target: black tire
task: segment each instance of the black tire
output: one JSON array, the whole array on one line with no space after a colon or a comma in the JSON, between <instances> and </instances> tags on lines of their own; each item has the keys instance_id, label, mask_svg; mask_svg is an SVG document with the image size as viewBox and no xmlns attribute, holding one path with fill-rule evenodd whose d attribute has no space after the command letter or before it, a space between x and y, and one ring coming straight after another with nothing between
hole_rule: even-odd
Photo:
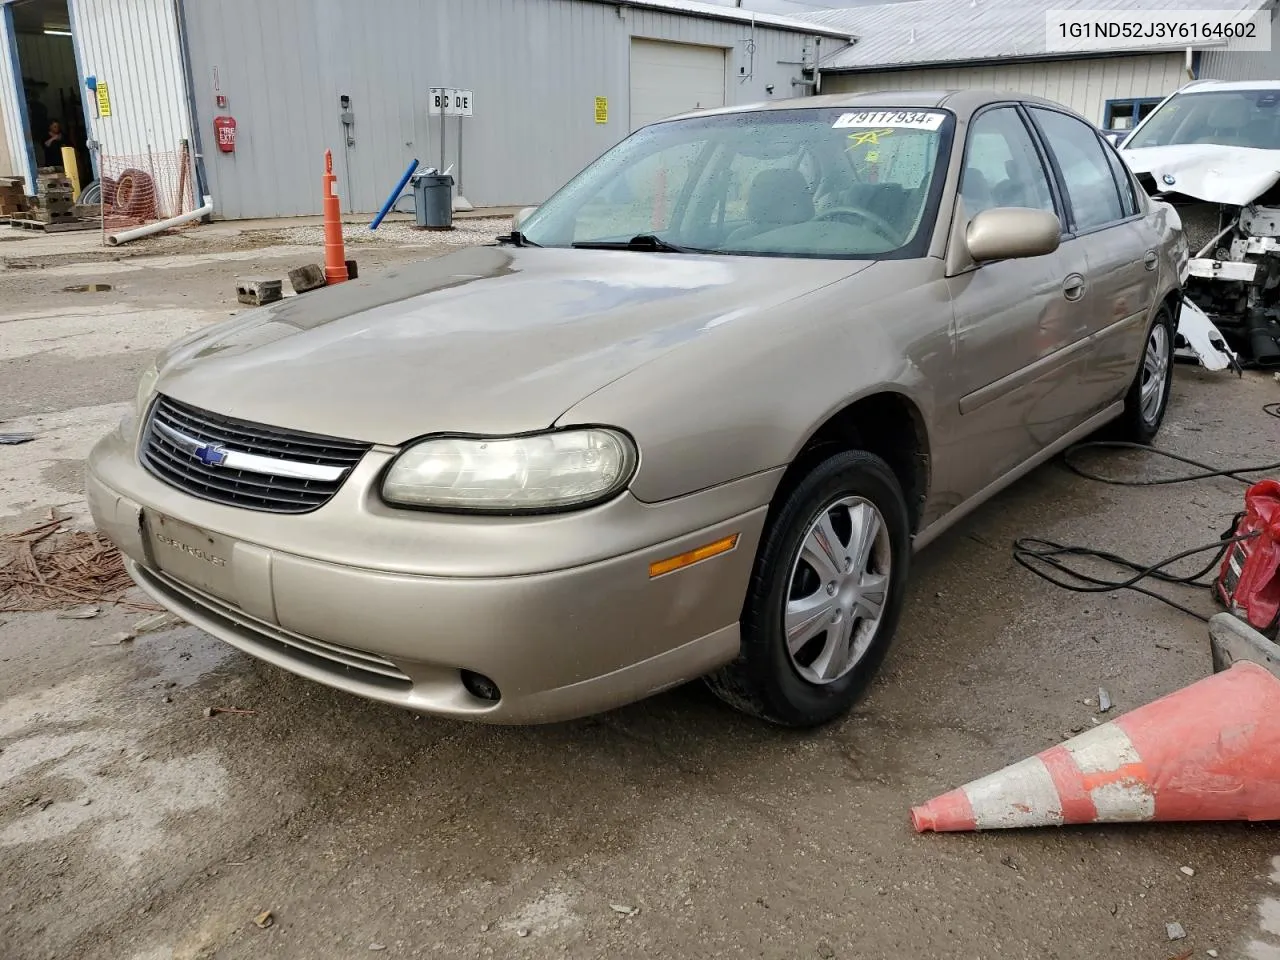
<instances>
[{"instance_id":1,"label":"black tire","mask_svg":"<svg viewBox=\"0 0 1280 960\"><path fill-rule=\"evenodd\" d=\"M1166 414L1172 385L1174 365L1174 349L1176 325L1171 311L1166 303L1160 307L1148 330L1143 343L1143 355L1141 363L1124 401L1124 412L1118 419L1112 432L1116 439L1147 445L1153 442L1160 429ZM1147 356L1159 329L1163 329L1164 355L1163 381L1159 394L1159 405L1152 416L1143 411L1143 389L1150 373Z\"/></svg>"},{"instance_id":2,"label":"black tire","mask_svg":"<svg viewBox=\"0 0 1280 960\"><path fill-rule=\"evenodd\" d=\"M845 451L822 460L776 501L757 556L741 619L741 650L736 660L706 678L706 683L721 700L741 711L780 725L799 728L821 725L847 713L862 694L880 666L893 638L902 608L910 560L910 522L902 489L889 466L879 457L860 451ZM787 649L783 621L794 566L806 534L819 515L845 497L859 497L869 502L880 514L887 537L890 562L883 611L869 645L851 671L827 683L815 683L802 676Z\"/></svg>"}]
</instances>

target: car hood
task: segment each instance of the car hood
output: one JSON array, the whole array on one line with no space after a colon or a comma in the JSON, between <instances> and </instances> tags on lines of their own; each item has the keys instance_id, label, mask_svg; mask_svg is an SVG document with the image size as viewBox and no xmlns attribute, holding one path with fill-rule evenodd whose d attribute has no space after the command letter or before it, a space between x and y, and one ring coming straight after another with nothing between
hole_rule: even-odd
<instances>
[{"instance_id":1,"label":"car hood","mask_svg":"<svg viewBox=\"0 0 1280 960\"><path fill-rule=\"evenodd\" d=\"M1280 151L1207 144L1191 144L1142 148L1121 151L1125 161L1136 174L1149 173L1155 180L1157 190L1167 193L1177 193L1210 202L1245 206L1280 182Z\"/></svg>"},{"instance_id":2,"label":"car hood","mask_svg":"<svg viewBox=\"0 0 1280 960\"><path fill-rule=\"evenodd\" d=\"M158 390L188 404L257 423L390 445L442 430L496 435L548 428L566 410L603 386L665 352L867 268L870 262L695 255L494 246L473 248L280 301L204 331L174 345L161 357Z\"/></svg>"}]
</instances>

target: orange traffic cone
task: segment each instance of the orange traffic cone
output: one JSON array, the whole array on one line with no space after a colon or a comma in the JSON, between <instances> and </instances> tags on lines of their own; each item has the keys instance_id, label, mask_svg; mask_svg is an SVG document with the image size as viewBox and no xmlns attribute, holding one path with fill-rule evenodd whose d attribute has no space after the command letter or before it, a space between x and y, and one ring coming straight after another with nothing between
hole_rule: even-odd
<instances>
[{"instance_id":1,"label":"orange traffic cone","mask_svg":"<svg viewBox=\"0 0 1280 960\"><path fill-rule=\"evenodd\" d=\"M960 831L1103 822L1280 820L1280 680L1254 662L1238 661L1232 667L1121 716L1094 729L911 809L915 831Z\"/></svg>"},{"instance_id":2,"label":"orange traffic cone","mask_svg":"<svg viewBox=\"0 0 1280 960\"><path fill-rule=\"evenodd\" d=\"M323 200L325 263L326 283L331 284L348 280L341 218L340 201L333 188L337 178L333 171L333 163L331 150L325 150L325 173L323 179Z\"/></svg>"}]
</instances>

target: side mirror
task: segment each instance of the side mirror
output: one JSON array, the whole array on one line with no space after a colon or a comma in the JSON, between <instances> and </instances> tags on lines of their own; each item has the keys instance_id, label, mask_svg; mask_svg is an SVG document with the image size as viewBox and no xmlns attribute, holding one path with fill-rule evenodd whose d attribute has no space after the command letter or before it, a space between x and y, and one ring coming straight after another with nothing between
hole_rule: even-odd
<instances>
[{"instance_id":1,"label":"side mirror","mask_svg":"<svg viewBox=\"0 0 1280 960\"><path fill-rule=\"evenodd\" d=\"M1056 214L1041 210L1017 207L985 209L971 220L966 231L966 243L971 257L978 263L1000 260L1028 258L1051 254L1059 248L1062 229L1061 223Z\"/></svg>"},{"instance_id":2,"label":"side mirror","mask_svg":"<svg viewBox=\"0 0 1280 960\"><path fill-rule=\"evenodd\" d=\"M537 207L532 206L521 209L513 216L511 230L518 231L525 220L536 211Z\"/></svg>"}]
</instances>

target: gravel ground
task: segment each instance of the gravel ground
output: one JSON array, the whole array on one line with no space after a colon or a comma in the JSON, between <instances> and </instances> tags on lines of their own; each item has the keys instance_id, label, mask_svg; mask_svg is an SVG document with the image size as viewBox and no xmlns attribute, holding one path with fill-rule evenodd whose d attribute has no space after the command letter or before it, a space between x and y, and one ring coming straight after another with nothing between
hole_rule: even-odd
<instances>
[{"instance_id":1,"label":"gravel ground","mask_svg":"<svg viewBox=\"0 0 1280 960\"><path fill-rule=\"evenodd\" d=\"M375 231L369 230L367 225L345 224L343 230L344 242L349 245L370 244L436 245L446 247L462 247L492 242L496 236L510 232L511 218L455 218L453 229L444 231L416 229L413 223L405 221L385 222ZM324 244L323 226L309 226L284 229L274 233L275 242L301 245Z\"/></svg>"}]
</instances>

